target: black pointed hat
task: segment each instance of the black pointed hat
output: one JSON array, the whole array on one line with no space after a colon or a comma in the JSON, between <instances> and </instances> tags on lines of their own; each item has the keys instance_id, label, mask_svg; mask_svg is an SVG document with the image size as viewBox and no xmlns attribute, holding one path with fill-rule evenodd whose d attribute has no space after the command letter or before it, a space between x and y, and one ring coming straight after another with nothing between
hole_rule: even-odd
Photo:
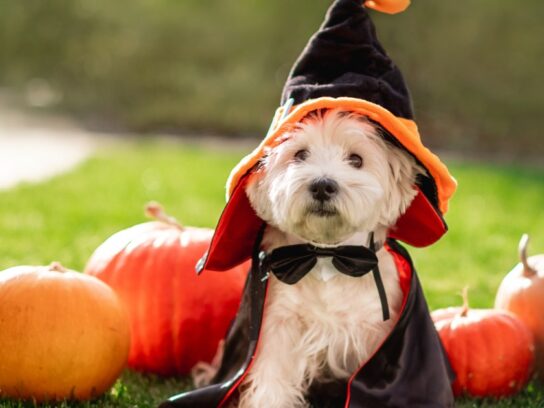
<instances>
[{"instance_id":1,"label":"black pointed hat","mask_svg":"<svg viewBox=\"0 0 544 408\"><path fill-rule=\"evenodd\" d=\"M282 104L292 97L295 105L313 99L324 97L352 97L372 102L385 108L398 117L409 119L413 118L410 96L401 72L389 57L377 38L375 27L365 7L361 7L361 2L356 0L337 0L330 9L323 24L319 30L311 39L294 66L285 85L282 96Z\"/></svg>"},{"instance_id":2,"label":"black pointed hat","mask_svg":"<svg viewBox=\"0 0 544 408\"><path fill-rule=\"evenodd\" d=\"M449 200L456 188L456 182L440 159L422 144L416 124L413 120L410 96L400 71L388 56L377 39L375 27L368 13L369 8L393 14L408 8L409 0L367 0L364 4L358 0L336 0L329 10L324 23L312 38L295 64L284 87L281 106L276 112L270 130L260 145L234 168L227 183L227 205L221 217L211 244L208 257L202 265L204 269L226 270L251 257L252 247L264 223L253 210L245 193L245 187L253 175L258 163L266 155L266 149L275 147L283 141L286 132L312 112L323 109L339 109L364 115L383 129L385 138L411 155L426 172L419 175L414 187L418 193L410 206L388 233L389 237L400 240L415 246L427 246L437 241L448 230L442 215L447 211Z\"/></svg>"}]
</instances>

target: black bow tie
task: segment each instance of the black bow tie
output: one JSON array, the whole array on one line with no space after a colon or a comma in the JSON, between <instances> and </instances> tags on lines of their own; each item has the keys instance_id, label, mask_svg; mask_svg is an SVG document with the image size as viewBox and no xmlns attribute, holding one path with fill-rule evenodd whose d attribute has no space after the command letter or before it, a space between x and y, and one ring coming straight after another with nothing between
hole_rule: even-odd
<instances>
[{"instance_id":1,"label":"black bow tie","mask_svg":"<svg viewBox=\"0 0 544 408\"><path fill-rule=\"evenodd\" d=\"M266 264L269 268L280 281L290 285L297 283L316 265L318 258L323 257L331 257L333 264L338 271L349 276L358 277L362 276L369 272L377 265L378 261L374 252L363 246L343 246L331 248L322 248L307 244L280 247L273 250L270 254L266 255Z\"/></svg>"},{"instance_id":2,"label":"black bow tie","mask_svg":"<svg viewBox=\"0 0 544 408\"><path fill-rule=\"evenodd\" d=\"M382 306L384 321L389 319L389 311L385 291L378 267L378 260L376 256L372 236L370 249L363 246L343 246L328 248L317 247L309 244L292 245L277 248L268 254L261 253L262 266L270 270L281 282L292 285L301 280L316 264L319 257L332 257L332 263L339 272L354 277L360 277L373 271Z\"/></svg>"}]
</instances>

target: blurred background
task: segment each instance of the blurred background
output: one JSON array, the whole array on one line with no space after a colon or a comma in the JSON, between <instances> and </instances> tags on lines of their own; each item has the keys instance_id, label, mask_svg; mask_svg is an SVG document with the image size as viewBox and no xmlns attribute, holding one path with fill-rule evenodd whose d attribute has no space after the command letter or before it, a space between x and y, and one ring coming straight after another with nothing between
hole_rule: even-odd
<instances>
[{"instance_id":1,"label":"blurred background","mask_svg":"<svg viewBox=\"0 0 544 408\"><path fill-rule=\"evenodd\" d=\"M32 0L18 1L0 0L0 85L28 105L67 112L83 121L88 126L102 130L121 130L150 133L215 132L227 137L262 137L279 100L281 88L291 66L309 37L320 23L331 0L233 0L209 1L135 0L129 3L100 0ZM413 94L417 117L425 142L430 146L475 155L500 155L520 158L539 157L544 151L541 133L541 120L544 103L544 48L543 1L532 0L522 3L505 0L465 0L451 1L417 0L407 12L394 17L375 15L378 30L385 47L403 71Z\"/></svg>"}]
</instances>

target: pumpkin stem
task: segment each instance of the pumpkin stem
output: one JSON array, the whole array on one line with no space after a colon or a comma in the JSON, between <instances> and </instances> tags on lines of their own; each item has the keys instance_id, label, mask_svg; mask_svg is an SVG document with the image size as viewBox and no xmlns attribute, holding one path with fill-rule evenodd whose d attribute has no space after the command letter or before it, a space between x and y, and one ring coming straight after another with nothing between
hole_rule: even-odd
<instances>
[{"instance_id":1,"label":"pumpkin stem","mask_svg":"<svg viewBox=\"0 0 544 408\"><path fill-rule=\"evenodd\" d=\"M469 310L468 291L469 287L467 286L465 286L462 291L462 295L463 303L462 309L460 313L461 318L462 317L466 317L468 314Z\"/></svg>"},{"instance_id":2,"label":"pumpkin stem","mask_svg":"<svg viewBox=\"0 0 544 408\"><path fill-rule=\"evenodd\" d=\"M171 216L164 212L163 207L159 203L155 202L149 202L145 207L145 214L149 217L155 219L159 221L175 227L181 230L185 229L177 219Z\"/></svg>"},{"instance_id":3,"label":"pumpkin stem","mask_svg":"<svg viewBox=\"0 0 544 408\"><path fill-rule=\"evenodd\" d=\"M54 272L59 272L63 273L68 271L60 262L54 261L48 266L48 270Z\"/></svg>"},{"instance_id":4,"label":"pumpkin stem","mask_svg":"<svg viewBox=\"0 0 544 408\"><path fill-rule=\"evenodd\" d=\"M528 234L523 234L520 240L518 250L520 259L523 265L524 269L523 273L525 277L530 277L536 275L537 271L529 265L528 260L527 254L527 250L530 239Z\"/></svg>"}]
</instances>

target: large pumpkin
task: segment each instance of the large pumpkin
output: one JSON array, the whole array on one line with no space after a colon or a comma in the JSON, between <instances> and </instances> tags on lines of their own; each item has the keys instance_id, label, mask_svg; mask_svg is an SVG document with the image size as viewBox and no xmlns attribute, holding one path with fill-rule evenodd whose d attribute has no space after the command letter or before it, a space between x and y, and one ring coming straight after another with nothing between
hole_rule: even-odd
<instances>
[{"instance_id":1,"label":"large pumpkin","mask_svg":"<svg viewBox=\"0 0 544 408\"><path fill-rule=\"evenodd\" d=\"M19 266L0 272L0 396L38 401L70 399L87 399L100 395L110 388L117 378L125 365L129 348L129 326L126 313L116 294L100 280L80 273L66 270L56 263L49 267Z\"/></svg>"},{"instance_id":2,"label":"large pumpkin","mask_svg":"<svg viewBox=\"0 0 544 408\"><path fill-rule=\"evenodd\" d=\"M525 234L521 240L519 246L519 254L521 261L504 279L501 284L497 293L495 303L496 308L507 310L513 313L528 326L531 330L535 339L536 353L536 365L537 373L541 381L544 381L544 255L538 255L527 258L527 249L529 237Z\"/></svg>"},{"instance_id":3,"label":"large pumpkin","mask_svg":"<svg viewBox=\"0 0 544 408\"><path fill-rule=\"evenodd\" d=\"M86 273L96 276L110 285L119 295L128 309L131 324L132 342L129 357L129 366L138 370L164 375L187 374L195 364L201 361L211 361L238 308L248 268L247 264L225 273L206 272L199 276L195 272L195 264L205 253L213 235L213 230L180 226L175 219L166 215L156 203L147 207L148 214L159 220L137 225L117 233L104 242L93 254L86 267Z\"/></svg>"},{"instance_id":4,"label":"large pumpkin","mask_svg":"<svg viewBox=\"0 0 544 408\"><path fill-rule=\"evenodd\" d=\"M531 376L534 357L534 346L532 336L528 328L513 315L507 312L491 309L469 309L465 294L465 306L456 309L450 308L436 311L432 314L435 325L448 356L456 377L452 387L456 396L464 394L476 397L502 397L515 394L527 384Z\"/></svg>"}]
</instances>

